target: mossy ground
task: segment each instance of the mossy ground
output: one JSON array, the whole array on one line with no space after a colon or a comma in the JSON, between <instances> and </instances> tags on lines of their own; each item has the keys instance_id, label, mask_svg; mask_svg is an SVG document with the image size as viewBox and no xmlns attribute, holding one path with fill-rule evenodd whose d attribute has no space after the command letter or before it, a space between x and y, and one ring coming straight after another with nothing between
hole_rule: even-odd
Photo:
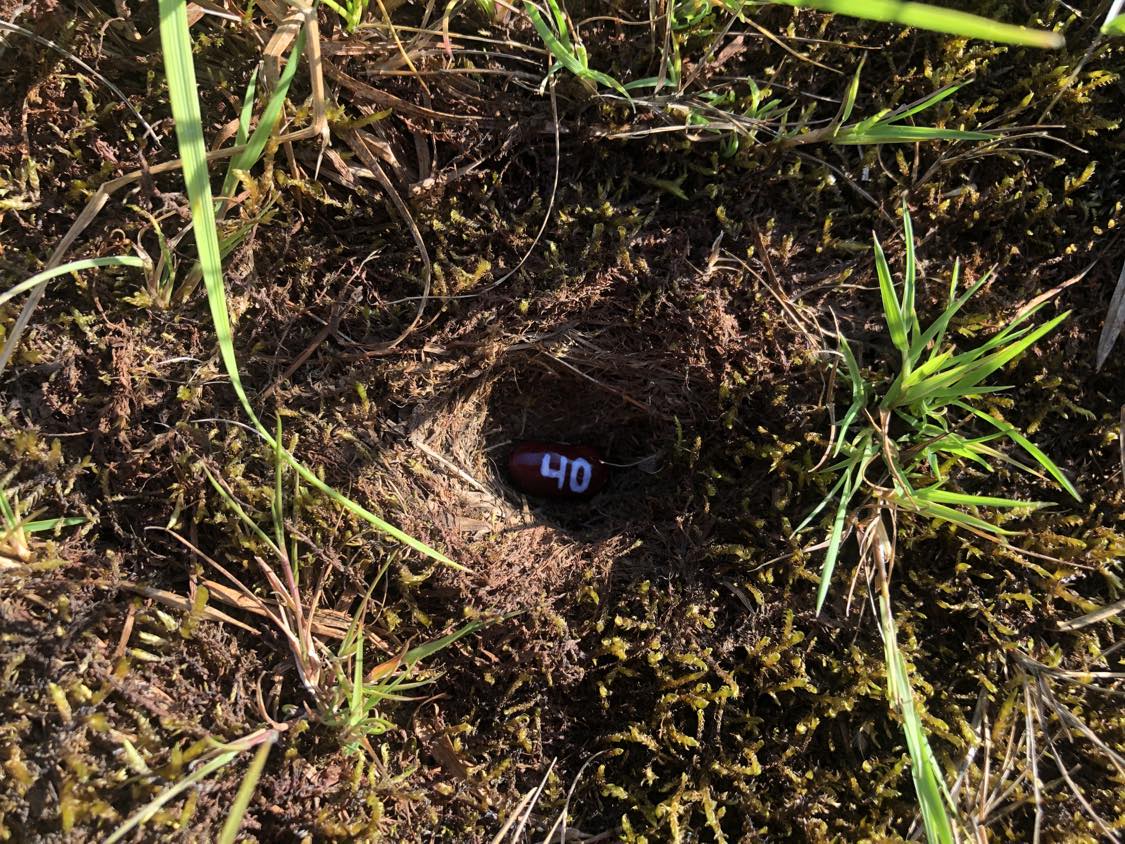
<instances>
[{"instance_id":1,"label":"mossy ground","mask_svg":"<svg viewBox=\"0 0 1125 844\"><path fill-rule=\"evenodd\" d=\"M397 727L377 741L378 762L347 753L329 729L291 729L269 760L243 832L260 840L489 841L518 800L556 761L529 826L542 835L572 788L570 827L599 840L900 840L917 817L904 740L886 705L882 647L860 584L846 614L855 556L843 558L824 614L812 612L821 556L789 533L826 491L811 473L829 436L826 363L768 290L842 328L876 372L888 360L869 245L872 228L899 258L897 211L905 196L920 238L922 312L940 310L955 255L974 279L995 263L999 273L955 328L965 338L990 331L1027 301L1086 272L1048 307L1073 309L1069 322L1002 374L1015 388L993 404L1048 452L1081 489L1082 505L1009 472L961 475L965 486L1059 503L1011 525L1023 530L1008 549L939 525L902 522L893 591L900 632L935 750L950 784L972 754L961 811L981 813L983 764L1016 786L986 812L993 840L1030 841L1037 811L1022 752L1025 709L1053 694L1115 753L1125 753L1120 696L1039 671L1032 662L1081 672L1121 670L1117 620L1062 633L1057 624L1120 598L1125 506L1118 445L1125 349L1095 373L1094 347L1124 252L1122 46L1086 53L1100 17L1050 2L1039 23L1065 32L1067 49L1040 53L765 7L752 15L785 46L743 26L711 53L702 28L687 63L716 85L748 76L828 120L862 56L866 56L857 115L895 107L959 80L974 80L925 121L1004 130L997 144L785 148L748 145L726 157L715 139L671 131L622 140L612 135L661 125L651 114L597 99L562 73L557 88L558 157L551 100L537 90L543 56L501 46L451 62L505 73L452 73L437 35L413 55L421 76L369 73L399 67L396 43L378 28L350 38L322 11L329 58L342 71L416 105L472 121L433 120L395 107L368 125L430 251L435 283L420 324L393 350L382 347L415 318L422 265L410 233L377 183L318 156L315 142L277 150L243 187L269 215L228 258L226 276L244 382L258 392L276 382L327 323L335 327L257 408L280 415L297 454L333 484L469 568L465 574L427 564L308 493L292 523L324 583L325 607L347 614L385 561L393 560L374 627L392 652L489 610L518 613L437 655L424 696L384 711ZM305 701L283 641L262 620L211 600L256 633L154 600L154 589L189 599L215 572L162 529L168 528L252 582L254 544L199 471L204 463L260 514L268 514L273 468L222 374L202 292L165 310L148 301L138 273L105 271L53 283L0 387L0 446L7 487L33 508L90 520L36 544L34 564L0 571L0 835L12 840L98 840L188 767L202 739L234 740L261 725L257 688L271 718L296 718ZM164 142L158 150L121 103L66 58L13 34L0 57L0 266L11 281L33 274L103 180L175 156L152 5L91 0L70 9L45 1L21 10L17 23L92 63L119 86ZM1098 840L1105 835L1065 782L1120 832L1125 821L1121 767L1048 706L1044 718L1066 770L1049 754L1038 759L1044 840ZM504 444L522 435L593 442L622 464L609 489L587 506L542 505L516 496L501 473ZM266 21L238 25L206 16L193 26L206 120L214 137L236 115ZM83 256L157 248L142 207L177 232L188 212L175 173L114 197L75 248ZM569 6L573 18L613 14L582 27L593 65L628 80L653 71L647 4ZM223 822L244 766L236 765L158 813L137 840L209 840ZM488 35L537 46L526 20L495 22L467 7L451 19L455 36ZM333 82L334 129L386 106ZM1018 4L986 3L983 12L1012 20L1026 14ZM397 25L418 25L421 7L394 10ZM309 94L301 72L294 102Z\"/></svg>"}]
</instances>

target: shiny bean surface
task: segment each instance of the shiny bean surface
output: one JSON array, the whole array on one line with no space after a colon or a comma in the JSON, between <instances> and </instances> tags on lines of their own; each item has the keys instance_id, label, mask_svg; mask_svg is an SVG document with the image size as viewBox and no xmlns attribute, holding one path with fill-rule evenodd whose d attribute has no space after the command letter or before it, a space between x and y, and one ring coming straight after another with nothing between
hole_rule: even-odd
<instances>
[{"instance_id":1,"label":"shiny bean surface","mask_svg":"<svg viewBox=\"0 0 1125 844\"><path fill-rule=\"evenodd\" d=\"M591 446L535 441L526 441L515 444L508 461L508 470L514 485L525 494L544 498L582 500L590 498L604 487L608 479L608 470L598 449Z\"/></svg>"}]
</instances>

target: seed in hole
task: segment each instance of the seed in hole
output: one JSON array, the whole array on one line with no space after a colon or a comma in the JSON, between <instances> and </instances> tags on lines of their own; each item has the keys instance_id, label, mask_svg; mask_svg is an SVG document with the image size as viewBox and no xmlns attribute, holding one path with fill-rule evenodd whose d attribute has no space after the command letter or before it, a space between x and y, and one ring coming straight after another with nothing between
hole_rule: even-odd
<instances>
[{"instance_id":1,"label":"seed in hole","mask_svg":"<svg viewBox=\"0 0 1125 844\"><path fill-rule=\"evenodd\" d=\"M508 469L515 486L526 494L545 498L566 499L588 499L604 488L608 478L608 470L599 451L592 446L530 441L525 441L516 444L509 458Z\"/></svg>"}]
</instances>

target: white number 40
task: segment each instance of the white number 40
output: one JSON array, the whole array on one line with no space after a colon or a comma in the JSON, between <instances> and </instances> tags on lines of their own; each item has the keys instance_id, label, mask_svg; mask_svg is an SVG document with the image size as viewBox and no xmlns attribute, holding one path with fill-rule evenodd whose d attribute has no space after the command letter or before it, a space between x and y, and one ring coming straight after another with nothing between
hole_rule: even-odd
<instances>
[{"instance_id":1,"label":"white number 40","mask_svg":"<svg viewBox=\"0 0 1125 844\"><path fill-rule=\"evenodd\" d=\"M592 468L590 463L584 458L569 460L566 456L551 452L547 452L543 455L540 467L540 475L545 478L553 478L557 480L557 489L562 490L567 484L571 492L579 495L588 489L592 476ZM557 468L552 468L552 458L558 458ZM568 477L567 468L569 463L570 468Z\"/></svg>"}]
</instances>

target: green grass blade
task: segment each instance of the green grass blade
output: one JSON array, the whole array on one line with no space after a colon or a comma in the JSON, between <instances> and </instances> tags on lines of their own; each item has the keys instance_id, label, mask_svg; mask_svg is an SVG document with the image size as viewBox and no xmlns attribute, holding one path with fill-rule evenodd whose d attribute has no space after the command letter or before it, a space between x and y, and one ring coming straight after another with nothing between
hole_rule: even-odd
<instances>
[{"instance_id":1,"label":"green grass blade","mask_svg":"<svg viewBox=\"0 0 1125 844\"><path fill-rule=\"evenodd\" d=\"M283 559L283 553L275 543L245 511L238 500L219 482L204 464L201 468L211 485L227 505L243 523L251 529L273 552L279 559Z\"/></svg>"},{"instance_id":2,"label":"green grass blade","mask_svg":"<svg viewBox=\"0 0 1125 844\"><path fill-rule=\"evenodd\" d=\"M236 837L273 745L276 738L261 743L258 748L243 778L228 815L217 840L217 844L235 844Z\"/></svg>"},{"instance_id":3,"label":"green grass blade","mask_svg":"<svg viewBox=\"0 0 1125 844\"><path fill-rule=\"evenodd\" d=\"M967 392L961 389L936 390L927 395L926 401L938 404L947 404L954 399L966 399L992 393L998 393L1012 389L1012 385L982 387L978 385Z\"/></svg>"},{"instance_id":4,"label":"green grass blade","mask_svg":"<svg viewBox=\"0 0 1125 844\"><path fill-rule=\"evenodd\" d=\"M1035 308L1012 321L1004 330L981 346L951 358L945 368L928 378L907 384L904 377L901 390L890 390L883 406L893 406L887 402L909 405L916 402L937 400L937 396L950 397L966 397L981 389L976 386L990 375L1020 355L1031 345L1063 321L1069 314L1069 311L1033 330L1031 326L1015 328L1039 309ZM1013 342L996 352L984 354L1009 340ZM948 321L944 313L939 321L942 332ZM936 322L919 340L923 339L937 326Z\"/></svg>"},{"instance_id":5,"label":"green grass blade","mask_svg":"<svg viewBox=\"0 0 1125 844\"><path fill-rule=\"evenodd\" d=\"M967 372L956 384L967 392L990 375L1000 369L1019 356L1042 337L1051 331L1069 316L1071 312L1067 311L999 350L990 354L969 366Z\"/></svg>"},{"instance_id":6,"label":"green grass blade","mask_svg":"<svg viewBox=\"0 0 1125 844\"><path fill-rule=\"evenodd\" d=\"M1005 529L977 517L937 502L918 498L910 499L895 496L894 501L902 508L927 518L948 522L953 525L972 529L1000 536L1014 536L1016 532Z\"/></svg>"},{"instance_id":7,"label":"green grass blade","mask_svg":"<svg viewBox=\"0 0 1125 844\"><path fill-rule=\"evenodd\" d=\"M270 138L279 119L304 46L305 32L302 28L291 51L285 67L256 127L246 143L246 148L232 158L225 176L221 193L224 197L230 195L237 179L237 172L250 170L261 156ZM243 120L249 121L246 112L248 105L252 107L253 86L247 92L250 99L243 104L243 112L240 118L239 132L243 129Z\"/></svg>"},{"instance_id":8,"label":"green grass blade","mask_svg":"<svg viewBox=\"0 0 1125 844\"><path fill-rule=\"evenodd\" d=\"M869 128L845 127L831 138L832 143L843 145L869 145L895 143L909 143L939 141L984 141L993 140L998 137L992 133L918 126L901 126L890 124L880 124Z\"/></svg>"},{"instance_id":9,"label":"green grass blade","mask_svg":"<svg viewBox=\"0 0 1125 844\"><path fill-rule=\"evenodd\" d=\"M586 73L593 80L604 86L614 90L632 103L632 98L628 91L618 80L604 72L588 69Z\"/></svg>"},{"instance_id":10,"label":"green grass blade","mask_svg":"<svg viewBox=\"0 0 1125 844\"><path fill-rule=\"evenodd\" d=\"M355 647L353 655L353 673L350 704L350 718L354 721L365 716L363 707L364 685L363 657L364 637L362 633L355 639Z\"/></svg>"},{"instance_id":11,"label":"green grass blade","mask_svg":"<svg viewBox=\"0 0 1125 844\"><path fill-rule=\"evenodd\" d=\"M911 406L921 402L929 401L944 390L949 389L961 379L967 376L971 367L971 363L943 369L933 375L902 389L901 393L895 397L895 406Z\"/></svg>"},{"instance_id":12,"label":"green grass blade","mask_svg":"<svg viewBox=\"0 0 1125 844\"><path fill-rule=\"evenodd\" d=\"M19 520L4 490L0 487L0 511L6 526L10 530L15 530L19 525Z\"/></svg>"},{"instance_id":13,"label":"green grass blade","mask_svg":"<svg viewBox=\"0 0 1125 844\"><path fill-rule=\"evenodd\" d=\"M867 395L866 385L863 379L857 362L846 338L841 333L840 338L840 349L845 361L848 372L848 377L852 386L852 403L842 419L840 425L832 455L834 457L838 454L846 438L847 431L866 403Z\"/></svg>"},{"instance_id":14,"label":"green grass blade","mask_svg":"<svg viewBox=\"0 0 1125 844\"><path fill-rule=\"evenodd\" d=\"M939 348L949 323L956 314L972 296L981 289L991 276L991 271L982 276L973 286L958 298L954 297L960 274L960 264L959 260L955 262L951 283L949 303L944 311L923 333L914 340L910 352L912 356L916 358L928 346L932 343L935 350Z\"/></svg>"},{"instance_id":15,"label":"green grass blade","mask_svg":"<svg viewBox=\"0 0 1125 844\"><path fill-rule=\"evenodd\" d=\"M886 118L886 122L897 122L917 114L935 105L951 96L968 83L960 82L947 85L925 98L895 111Z\"/></svg>"},{"instance_id":16,"label":"green grass blade","mask_svg":"<svg viewBox=\"0 0 1125 844\"><path fill-rule=\"evenodd\" d=\"M87 520L83 517L76 517L59 517L42 520L32 521L22 525L22 529L27 533L33 533L53 531L58 527L69 527L84 524Z\"/></svg>"},{"instance_id":17,"label":"green grass blade","mask_svg":"<svg viewBox=\"0 0 1125 844\"><path fill-rule=\"evenodd\" d=\"M927 838L930 844L953 844L954 839L952 823L946 808L942 775L931 750L914 702L912 686L906 664L897 643L897 636L888 598L885 592L880 597L880 629L884 644L889 700L900 716L904 735L911 760L911 772L922 815Z\"/></svg>"},{"instance_id":18,"label":"green grass blade","mask_svg":"<svg viewBox=\"0 0 1125 844\"><path fill-rule=\"evenodd\" d=\"M914 369L900 381L902 388L908 389L941 372L953 361L953 355L950 350L931 355L921 366ZM912 344L911 350L915 349Z\"/></svg>"},{"instance_id":19,"label":"green grass blade","mask_svg":"<svg viewBox=\"0 0 1125 844\"><path fill-rule=\"evenodd\" d=\"M951 359L949 368L959 367L963 369L979 363L984 360L993 351L1006 343L1013 342L1027 335L1035 326L1029 325L1013 331L1010 326L980 345L965 352L958 354Z\"/></svg>"},{"instance_id":20,"label":"green grass blade","mask_svg":"<svg viewBox=\"0 0 1125 844\"><path fill-rule=\"evenodd\" d=\"M961 263L959 258L955 258L954 267L951 276L947 305L952 304L955 300L960 277L961 267ZM986 277L991 275L992 269L985 273Z\"/></svg>"},{"instance_id":21,"label":"green grass blade","mask_svg":"<svg viewBox=\"0 0 1125 844\"><path fill-rule=\"evenodd\" d=\"M963 402L956 402L957 406L992 425L1016 443L1053 477L1060 486L1077 501L1081 501L1081 497L1075 487L1059 468L1045 453L1029 440L1015 427Z\"/></svg>"},{"instance_id":22,"label":"green grass blade","mask_svg":"<svg viewBox=\"0 0 1125 844\"><path fill-rule=\"evenodd\" d=\"M884 314L891 338L896 348L902 352L905 358L909 350L902 312L902 306L899 301L896 293L887 261L879 240L875 236L874 245L876 266Z\"/></svg>"},{"instance_id":23,"label":"green grass blade","mask_svg":"<svg viewBox=\"0 0 1125 844\"><path fill-rule=\"evenodd\" d=\"M160 33L173 116L193 222L193 228L211 316L222 361L240 402L255 428L267 443L273 444L273 438L254 412L241 381L227 305L213 199L205 157L206 153L187 17L185 0L159 0ZM332 488L282 448L281 455L307 483L352 513L398 541L434 560L461 570L466 570L443 554L405 533Z\"/></svg>"},{"instance_id":24,"label":"green grass blade","mask_svg":"<svg viewBox=\"0 0 1125 844\"><path fill-rule=\"evenodd\" d=\"M1106 21L1101 28L1101 33L1111 36L1125 36L1125 14L1121 14L1110 20Z\"/></svg>"},{"instance_id":25,"label":"green grass blade","mask_svg":"<svg viewBox=\"0 0 1125 844\"><path fill-rule=\"evenodd\" d=\"M916 268L916 259L914 249L914 237L912 223L907 205L904 199L903 206L903 219L905 254L905 263L902 311L905 329L909 338L916 339L918 335L918 323L915 306ZM918 358L910 356L910 348L907 352L912 368L916 363Z\"/></svg>"},{"instance_id":26,"label":"green grass blade","mask_svg":"<svg viewBox=\"0 0 1125 844\"><path fill-rule=\"evenodd\" d=\"M1047 303L1042 303L1037 306L1019 314L1013 319L999 332L983 344L968 352L957 356L957 360L961 361L983 357L984 353L989 352L1012 341L1017 340L1033 330L1034 325L1029 324L1025 325L1030 319L1044 307Z\"/></svg>"},{"instance_id":27,"label":"green grass blade","mask_svg":"<svg viewBox=\"0 0 1125 844\"><path fill-rule=\"evenodd\" d=\"M452 644L461 638L478 630L492 622L488 620L469 622L455 631L443 637L423 644L409 650L403 657L403 666L411 667L423 660ZM508 618L512 616L504 616Z\"/></svg>"},{"instance_id":28,"label":"green grass blade","mask_svg":"<svg viewBox=\"0 0 1125 844\"><path fill-rule=\"evenodd\" d=\"M939 503L963 506L975 506L1005 508L1017 508L1040 509L1045 506L1049 506L1049 502L1043 502L1027 501L959 493L943 489L939 486L933 486L918 490L914 493L918 498Z\"/></svg>"},{"instance_id":29,"label":"green grass blade","mask_svg":"<svg viewBox=\"0 0 1125 844\"><path fill-rule=\"evenodd\" d=\"M842 125L850 118L853 112L858 93L862 69L866 57L865 55L860 59L860 64L855 73L848 87L841 109L837 124Z\"/></svg>"},{"instance_id":30,"label":"green grass blade","mask_svg":"<svg viewBox=\"0 0 1125 844\"><path fill-rule=\"evenodd\" d=\"M1034 467L1013 458L1003 452L986 445L978 445L973 447L974 451L995 461L1009 465L1046 483L1050 483L1050 477ZM988 465L988 470L992 472L992 467Z\"/></svg>"},{"instance_id":31,"label":"green grass blade","mask_svg":"<svg viewBox=\"0 0 1125 844\"><path fill-rule=\"evenodd\" d=\"M898 0L772 0L777 3L846 15L872 21L893 23L967 38L1045 48L1061 48L1065 42L1059 33L1003 23L968 13L921 3Z\"/></svg>"},{"instance_id":32,"label":"green grass blade","mask_svg":"<svg viewBox=\"0 0 1125 844\"><path fill-rule=\"evenodd\" d=\"M257 84L258 70L256 67L250 78L243 99L242 109L240 111L239 122L236 134L235 145L240 146L247 143L249 135Z\"/></svg>"},{"instance_id":33,"label":"green grass blade","mask_svg":"<svg viewBox=\"0 0 1125 844\"><path fill-rule=\"evenodd\" d=\"M843 527L849 508L850 503L858 486L861 475L861 461L857 460L856 464L848 468L844 476L844 483L829 535L829 542L821 572L816 599L816 615L820 613L824 604L842 542Z\"/></svg>"},{"instance_id":34,"label":"green grass blade","mask_svg":"<svg viewBox=\"0 0 1125 844\"><path fill-rule=\"evenodd\" d=\"M145 266L145 262L140 258L133 256L110 256L104 257L75 260L38 273L0 294L0 307L18 295L32 290L56 277L73 272L89 269L110 266L126 266L138 268Z\"/></svg>"},{"instance_id":35,"label":"green grass blade","mask_svg":"<svg viewBox=\"0 0 1125 844\"><path fill-rule=\"evenodd\" d=\"M105 844L116 844L135 828L147 822L167 803L208 776L226 766L239 754L240 750L232 750L223 753L206 763L178 782L169 787L131 816L105 840Z\"/></svg>"},{"instance_id":36,"label":"green grass blade","mask_svg":"<svg viewBox=\"0 0 1125 844\"><path fill-rule=\"evenodd\" d=\"M575 76L583 77L587 68L581 64L572 50L567 48L553 32L543 19L538 9L531 3L525 0L524 9L540 38L557 61Z\"/></svg>"},{"instance_id":37,"label":"green grass blade","mask_svg":"<svg viewBox=\"0 0 1125 844\"><path fill-rule=\"evenodd\" d=\"M1058 482L1061 487L1077 501L1082 501L1081 496L1073 485L1054 462L1040 449L1017 430L1013 428L1007 435L1033 458Z\"/></svg>"},{"instance_id":38,"label":"green grass blade","mask_svg":"<svg viewBox=\"0 0 1125 844\"><path fill-rule=\"evenodd\" d=\"M569 36L569 28L566 14L558 0L546 0L561 41L568 50L573 50L574 46Z\"/></svg>"},{"instance_id":39,"label":"green grass blade","mask_svg":"<svg viewBox=\"0 0 1125 844\"><path fill-rule=\"evenodd\" d=\"M949 296L949 305L932 327L934 331L933 335L921 342L923 347L932 340L935 349L940 347L949 323L953 317L975 293L979 291L992 277L993 270L989 270L960 297L955 297L960 278L961 267L960 260L956 259L951 277ZM923 337L929 334L928 330Z\"/></svg>"},{"instance_id":40,"label":"green grass blade","mask_svg":"<svg viewBox=\"0 0 1125 844\"><path fill-rule=\"evenodd\" d=\"M284 551L285 547L284 505L283 490L283 469L285 463L281 455L282 431L281 417L278 413L276 421L275 441L273 445L274 457L275 479L273 494L271 498L271 512L277 549L279 553ZM290 562L296 566L295 559Z\"/></svg>"},{"instance_id":41,"label":"green grass blade","mask_svg":"<svg viewBox=\"0 0 1125 844\"><path fill-rule=\"evenodd\" d=\"M793 531L794 534L798 534L812 523L813 519L822 511L843 488L847 480L847 474L845 473L838 478L825 496L818 504L802 521ZM843 466L849 466L851 458L845 462ZM827 471L843 467L830 467Z\"/></svg>"}]
</instances>

